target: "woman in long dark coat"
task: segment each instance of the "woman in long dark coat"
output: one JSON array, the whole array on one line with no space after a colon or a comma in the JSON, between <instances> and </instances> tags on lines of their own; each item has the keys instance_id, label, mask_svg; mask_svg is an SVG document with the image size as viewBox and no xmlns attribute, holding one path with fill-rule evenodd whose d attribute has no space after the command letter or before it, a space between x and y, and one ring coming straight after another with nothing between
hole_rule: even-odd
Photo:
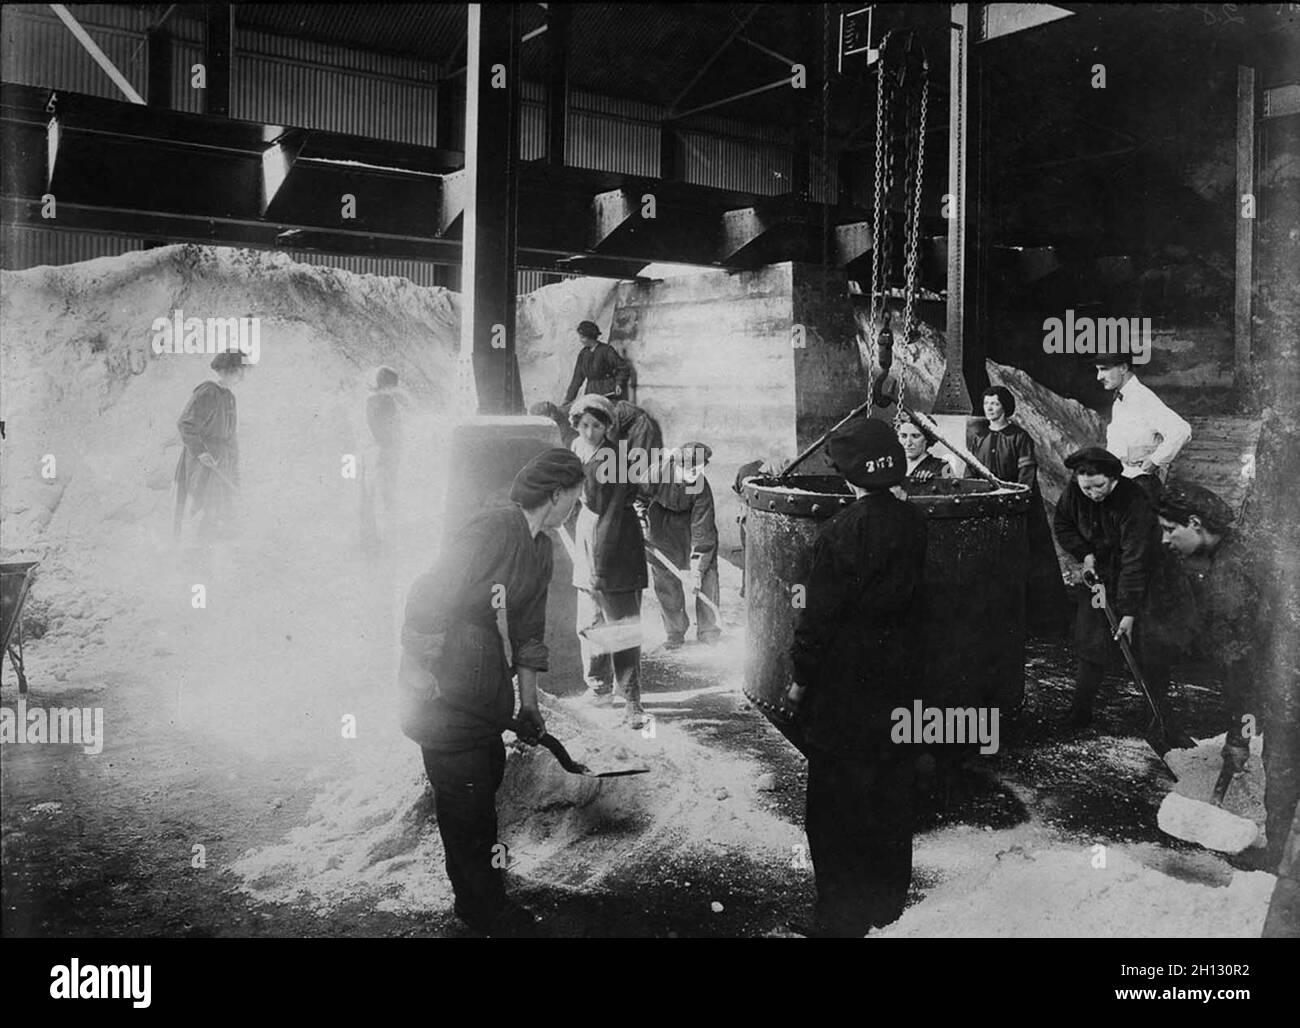
<instances>
[{"instance_id":1,"label":"woman in long dark coat","mask_svg":"<svg viewBox=\"0 0 1300 1028\"><path fill-rule=\"evenodd\" d=\"M1033 441L1024 428L1011 420L1016 408L1015 396L1003 386L992 386L983 393L983 409L989 424L972 428L967 439L968 449L998 478L1031 486L1031 503L1028 522L1029 574L1026 597L1030 626L1040 632L1058 634L1064 632L1067 624L1067 597L1056 551L1037 479L1037 463Z\"/></svg>"},{"instance_id":2,"label":"woman in long dark coat","mask_svg":"<svg viewBox=\"0 0 1300 1028\"><path fill-rule=\"evenodd\" d=\"M240 352L230 351L217 354L209 366L218 373L216 379L203 382L193 392L178 422L178 430L183 444L174 477L177 490L173 532L179 537L188 499L191 514L202 512L200 533L209 538L229 528L239 481L239 453L237 437L237 411L233 388L243 377L244 369Z\"/></svg>"},{"instance_id":3,"label":"woman in long dark coat","mask_svg":"<svg viewBox=\"0 0 1300 1028\"><path fill-rule=\"evenodd\" d=\"M575 531L576 551L574 582L579 589L579 629L612 624L631 625L639 624L642 591L649 585L642 529L634 506L646 483L633 480L627 456L638 447L647 451L641 461L651 460L650 448L641 446L642 438L629 438L620 458L620 447L612 435L617 413L607 399L590 393L575 400L570 410L570 421L580 434L573 444L575 452L586 457L584 483ZM635 730L646 723L640 695L640 646L609 653L595 651L590 644L583 644L590 700L599 707L611 703L615 681L626 702L625 716Z\"/></svg>"}]
</instances>

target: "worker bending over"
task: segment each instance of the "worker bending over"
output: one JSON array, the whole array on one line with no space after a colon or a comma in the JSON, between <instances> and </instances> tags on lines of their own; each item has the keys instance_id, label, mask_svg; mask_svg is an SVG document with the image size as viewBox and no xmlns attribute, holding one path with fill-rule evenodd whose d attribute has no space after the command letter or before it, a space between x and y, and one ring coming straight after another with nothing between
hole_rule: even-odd
<instances>
[{"instance_id":1,"label":"worker bending over","mask_svg":"<svg viewBox=\"0 0 1300 1028\"><path fill-rule=\"evenodd\" d=\"M647 511L648 542L680 571L689 574L691 593L695 601L696 629L699 641L711 645L717 642L721 632L714 610L700 596L706 597L716 606L719 601L719 582L717 566L718 538L713 495L703 470L712 456L712 450L703 442L691 442L683 445L674 456L667 481L658 490ZM689 622L686 597L681 576L672 572L653 554L650 562L654 586L667 636L664 648L672 650L682 647Z\"/></svg>"}]
</instances>

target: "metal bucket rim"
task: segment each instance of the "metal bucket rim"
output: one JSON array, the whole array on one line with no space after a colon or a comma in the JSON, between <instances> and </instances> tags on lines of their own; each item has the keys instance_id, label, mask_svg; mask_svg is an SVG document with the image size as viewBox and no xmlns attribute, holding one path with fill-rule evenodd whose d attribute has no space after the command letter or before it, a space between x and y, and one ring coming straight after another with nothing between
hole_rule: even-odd
<instances>
[{"instance_id":1,"label":"metal bucket rim","mask_svg":"<svg viewBox=\"0 0 1300 1028\"><path fill-rule=\"evenodd\" d=\"M843 492L801 489L793 485L778 485L774 477L755 476L745 480L742 487L742 499L750 510L799 516L829 514L847 507L854 499L846 481L833 475L791 476L790 482L811 479L822 481L838 479L845 487ZM951 509L955 513L988 509L1017 512L1027 508L1032 487L1019 483L1012 483L1002 486L979 479L964 478L959 481L985 487L947 494L909 495L909 502L915 502L928 512Z\"/></svg>"}]
</instances>

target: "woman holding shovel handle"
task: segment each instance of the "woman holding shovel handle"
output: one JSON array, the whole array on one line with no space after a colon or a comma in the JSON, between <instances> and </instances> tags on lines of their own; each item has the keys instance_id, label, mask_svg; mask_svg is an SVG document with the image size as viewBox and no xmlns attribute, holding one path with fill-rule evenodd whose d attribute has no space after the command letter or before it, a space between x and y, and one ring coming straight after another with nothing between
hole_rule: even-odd
<instances>
[{"instance_id":1,"label":"woman holding shovel handle","mask_svg":"<svg viewBox=\"0 0 1300 1028\"><path fill-rule=\"evenodd\" d=\"M1300 795L1300 695L1294 687L1295 673L1274 663L1279 633L1294 632L1294 624L1287 626L1285 608L1277 602L1276 581L1268 569L1269 551L1264 538L1236 527L1233 509L1210 489L1170 478L1156 506L1164 544L1191 563L1198 618L1196 638L1202 655L1210 660L1222 680L1224 706L1222 723L1225 733L1221 772L1211 798L1222 804L1234 776L1247 768L1252 735L1263 734L1265 830L1267 845L1263 851L1247 851L1249 863L1272 873L1278 868Z\"/></svg>"},{"instance_id":2,"label":"woman holding shovel handle","mask_svg":"<svg viewBox=\"0 0 1300 1028\"><path fill-rule=\"evenodd\" d=\"M517 934L531 931L533 916L506 897L503 870L494 859L498 842L495 795L504 775L505 753L501 733L510 727L527 742L538 742L546 728L537 701L537 678L550 667L544 638L547 593L552 573L552 541L546 533L567 521L583 484L583 462L568 450L554 448L533 457L516 476L510 490L510 505L478 513L449 539L436 566L416 581L407 599L399 677L402 732L421 745L426 772L433 787L448 876L455 892L455 913L471 927L487 934ZM504 607L514 667L509 666L497 626L497 611ZM519 681L519 710L516 715L512 671Z\"/></svg>"},{"instance_id":3,"label":"woman holding shovel handle","mask_svg":"<svg viewBox=\"0 0 1300 1028\"><path fill-rule=\"evenodd\" d=\"M634 506L645 490L645 482L620 465L621 459L633 457L638 449L643 459L659 450L656 441L638 435L625 439L626 445L615 449L616 409L604 396L589 394L574 401L570 409L570 422L579 434L571 445L585 461L581 502L575 527L574 585L578 590L578 629L590 704L599 707L612 706L615 681L626 702L625 717L630 727L639 730L647 723L640 696L640 647L603 644L593 641L609 635L601 631L607 626L630 626L630 634L639 636L641 594L648 584L642 529Z\"/></svg>"},{"instance_id":4,"label":"woman holding shovel handle","mask_svg":"<svg viewBox=\"0 0 1300 1028\"><path fill-rule=\"evenodd\" d=\"M1196 745L1178 726L1168 696L1173 639L1179 622L1176 598L1152 583L1174 580L1161 565L1172 557L1162 550L1160 529L1145 493L1122 475L1122 462L1104 449L1093 445L1070 454L1064 464L1074 475L1055 508L1053 527L1057 542L1105 587L1106 607L1097 607L1090 588L1079 589L1075 634L1077 664L1074 697L1065 723L1067 728L1082 729L1091 723L1095 698L1102 685L1116 643L1122 637L1132 647L1159 717L1155 719L1159 737L1151 741L1159 752ZM1116 628L1110 629L1108 616L1114 615Z\"/></svg>"}]
</instances>

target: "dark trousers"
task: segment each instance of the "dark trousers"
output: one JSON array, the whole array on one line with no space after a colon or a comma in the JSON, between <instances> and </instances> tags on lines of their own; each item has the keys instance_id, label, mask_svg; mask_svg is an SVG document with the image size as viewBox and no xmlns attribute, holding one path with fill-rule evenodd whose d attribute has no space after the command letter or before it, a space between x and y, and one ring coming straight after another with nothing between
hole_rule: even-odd
<instances>
[{"instance_id":1,"label":"dark trousers","mask_svg":"<svg viewBox=\"0 0 1300 1028\"><path fill-rule=\"evenodd\" d=\"M655 594L660 605L666 633L670 640L682 641L689 627L685 590L680 579L656 561L651 564ZM713 611L701 598L695 597L695 615L698 637L702 642L719 637L721 632ZM719 580L715 559L702 576L701 593L717 604L719 600Z\"/></svg>"},{"instance_id":2,"label":"dark trousers","mask_svg":"<svg viewBox=\"0 0 1300 1028\"><path fill-rule=\"evenodd\" d=\"M1157 474L1143 474L1133 477L1132 481L1142 488L1150 502L1154 505L1159 501L1163 492L1163 482Z\"/></svg>"},{"instance_id":3,"label":"dark trousers","mask_svg":"<svg viewBox=\"0 0 1300 1028\"><path fill-rule=\"evenodd\" d=\"M504 776L505 752L502 740L498 736L490 743L475 749L452 753L423 749L424 766L435 793L436 815L445 853L445 867L455 894L455 908L459 917L475 925L487 924L507 903L504 882L504 861L498 859L494 868L494 847L498 844L495 794Z\"/></svg>"},{"instance_id":4,"label":"dark trousers","mask_svg":"<svg viewBox=\"0 0 1300 1028\"><path fill-rule=\"evenodd\" d=\"M1179 723L1168 697L1170 681L1170 669L1168 665L1151 660L1143 660L1141 653L1137 651L1144 680L1164 723L1166 734L1173 735L1179 731ZM1096 697L1103 683L1107 668L1106 664L1080 658L1076 667L1076 687L1071 709L1092 712ZM1142 704L1143 725L1152 719L1144 698Z\"/></svg>"},{"instance_id":5,"label":"dark trousers","mask_svg":"<svg viewBox=\"0 0 1300 1028\"><path fill-rule=\"evenodd\" d=\"M1102 686L1107 667L1123 660L1119 643L1113 640L1105 612L1091 607L1091 591L1082 585L1077 588L1078 608L1076 618L1075 639L1077 655L1075 694L1071 706L1072 711L1092 712L1096 696ZM1165 723L1167 733L1177 733L1179 726L1168 698L1170 679L1169 647L1153 641L1153 634L1144 623L1149 617L1144 611L1135 624L1131 647L1148 687ZM1149 719L1149 713L1144 713L1144 725Z\"/></svg>"},{"instance_id":6,"label":"dark trousers","mask_svg":"<svg viewBox=\"0 0 1300 1028\"><path fill-rule=\"evenodd\" d=\"M596 651L584 642L583 647L585 677L589 688L599 694L611 692L615 680L627 703L640 703L639 675L641 650L639 646L611 653ZM584 591L579 590L577 616L580 629L618 622L639 620L641 605L641 591L606 592L598 590Z\"/></svg>"},{"instance_id":7,"label":"dark trousers","mask_svg":"<svg viewBox=\"0 0 1300 1028\"><path fill-rule=\"evenodd\" d=\"M911 879L913 816L913 758L901 754L869 759L830 753L809 746L805 826L816 879L817 894L815 916L818 931L834 936L861 937L872 927L886 926L902 915Z\"/></svg>"}]
</instances>

